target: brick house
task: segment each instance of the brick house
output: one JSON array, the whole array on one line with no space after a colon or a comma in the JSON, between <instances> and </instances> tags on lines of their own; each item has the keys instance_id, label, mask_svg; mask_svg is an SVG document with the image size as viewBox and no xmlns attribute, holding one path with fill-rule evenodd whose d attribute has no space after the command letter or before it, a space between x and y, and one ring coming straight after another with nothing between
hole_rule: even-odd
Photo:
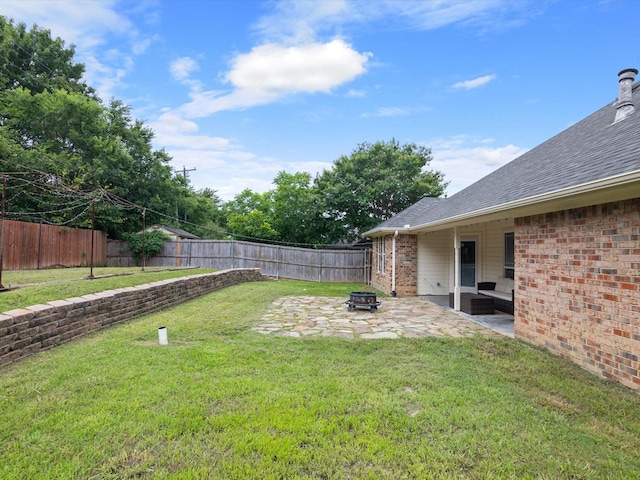
<instances>
[{"instance_id":1,"label":"brick house","mask_svg":"<svg viewBox=\"0 0 640 480\"><path fill-rule=\"evenodd\" d=\"M620 71L618 99L453 196L443 199L425 198L364 234L373 240L373 265L372 284L383 291L400 295L446 295L453 291L454 308L459 309L461 294L477 291L479 283L513 278L513 297L514 330L516 337L544 348L597 374L640 391L640 112L635 113L634 105L640 98L640 82L633 84L637 69Z\"/></svg>"}]
</instances>

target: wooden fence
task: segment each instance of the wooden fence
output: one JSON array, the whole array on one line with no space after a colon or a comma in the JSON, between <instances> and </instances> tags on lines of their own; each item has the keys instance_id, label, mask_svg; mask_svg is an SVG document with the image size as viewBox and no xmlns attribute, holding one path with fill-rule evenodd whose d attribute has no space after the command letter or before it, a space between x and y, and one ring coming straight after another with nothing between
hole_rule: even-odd
<instances>
[{"instance_id":1,"label":"wooden fence","mask_svg":"<svg viewBox=\"0 0 640 480\"><path fill-rule=\"evenodd\" d=\"M61 266L66 267L90 266L89 257L91 250L91 230L56 226L51 225L8 220L4 220L2 229L3 247L3 270L31 270ZM95 230L93 250L94 266L104 266L107 262L107 241L106 234Z\"/></svg>"},{"instance_id":2,"label":"wooden fence","mask_svg":"<svg viewBox=\"0 0 640 480\"><path fill-rule=\"evenodd\" d=\"M146 266L160 266L183 267L195 266L218 269L249 268L259 268L263 274L271 277L315 281L369 283L370 277L370 250L354 250L308 249L239 241L215 240L181 240L165 242L164 249L159 255L145 260ZM107 262L109 266L130 266L135 265L123 241L108 241Z\"/></svg>"}]
</instances>

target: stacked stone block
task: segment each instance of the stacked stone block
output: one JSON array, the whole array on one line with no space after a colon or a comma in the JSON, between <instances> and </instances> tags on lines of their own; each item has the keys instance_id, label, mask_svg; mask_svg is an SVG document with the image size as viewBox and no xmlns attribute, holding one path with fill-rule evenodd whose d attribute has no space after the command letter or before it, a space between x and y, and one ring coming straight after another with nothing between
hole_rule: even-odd
<instances>
[{"instance_id":1,"label":"stacked stone block","mask_svg":"<svg viewBox=\"0 0 640 480\"><path fill-rule=\"evenodd\" d=\"M156 282L144 285L113 290L68 299L49 302L45 305L36 305L25 308L8 311L0 314L0 366L9 364L24 357L78 338L97 330L182 303L213 291L244 282L265 280L258 269L234 269Z\"/></svg>"}]
</instances>

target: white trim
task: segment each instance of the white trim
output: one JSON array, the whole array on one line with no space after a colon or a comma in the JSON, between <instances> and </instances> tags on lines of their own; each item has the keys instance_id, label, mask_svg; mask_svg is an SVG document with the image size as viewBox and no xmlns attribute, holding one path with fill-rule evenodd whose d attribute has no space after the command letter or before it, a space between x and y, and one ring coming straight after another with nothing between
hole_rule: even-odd
<instances>
[{"instance_id":1,"label":"white trim","mask_svg":"<svg viewBox=\"0 0 640 480\"><path fill-rule=\"evenodd\" d=\"M364 233L364 237L382 233L392 234L396 229L401 232L412 233L427 229L434 229L451 228L456 224L463 225L471 219L484 222L500 218L524 216L551 211L561 210L637 197L640 190L640 170L618 175L599 180L524 198L457 215L432 222L416 225L406 228L390 227L379 229L374 229ZM477 217L490 217L481 220ZM545 209L544 204L549 205ZM524 210L519 212L513 210Z\"/></svg>"},{"instance_id":2,"label":"white trim","mask_svg":"<svg viewBox=\"0 0 640 480\"><path fill-rule=\"evenodd\" d=\"M460 234L457 225L454 229L454 311L460 311L460 244Z\"/></svg>"},{"instance_id":3,"label":"white trim","mask_svg":"<svg viewBox=\"0 0 640 480\"><path fill-rule=\"evenodd\" d=\"M482 273L482 256L481 254L482 248L480 241L481 235L477 234L471 234L465 233L460 236L460 241L459 246L461 249L461 242L474 242L475 246L475 250L474 254L475 260L474 273L475 283L472 287L460 285L460 292L467 293L476 293L478 281ZM461 264L458 266L459 272L459 281L461 281L461 276L460 272Z\"/></svg>"},{"instance_id":4,"label":"white trim","mask_svg":"<svg viewBox=\"0 0 640 480\"><path fill-rule=\"evenodd\" d=\"M430 227L443 226L452 223L476 218L477 217L501 213L511 210L569 198L588 193L593 194L601 190L613 187L628 186L635 182L640 182L640 170L630 173L616 176L605 179L576 186L521 199L511 202L496 205L482 209L458 215L433 222L410 227L407 231L415 231ZM603 201L613 201L614 199L609 198ZM637 196L638 190L634 190Z\"/></svg>"}]
</instances>

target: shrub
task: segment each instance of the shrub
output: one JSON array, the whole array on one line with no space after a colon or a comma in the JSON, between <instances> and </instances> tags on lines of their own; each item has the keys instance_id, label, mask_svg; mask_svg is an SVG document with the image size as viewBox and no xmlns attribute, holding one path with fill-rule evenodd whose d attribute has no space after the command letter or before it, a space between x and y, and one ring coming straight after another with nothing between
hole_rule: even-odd
<instances>
[{"instance_id":1,"label":"shrub","mask_svg":"<svg viewBox=\"0 0 640 480\"><path fill-rule=\"evenodd\" d=\"M143 239L144 241L144 256L147 258L152 257L160 253L164 246L164 242L171 239L168 235L161 231L157 230L146 231L143 238L143 233L138 233L130 234L127 238L127 245L132 256L138 265L141 263L143 252Z\"/></svg>"}]
</instances>

